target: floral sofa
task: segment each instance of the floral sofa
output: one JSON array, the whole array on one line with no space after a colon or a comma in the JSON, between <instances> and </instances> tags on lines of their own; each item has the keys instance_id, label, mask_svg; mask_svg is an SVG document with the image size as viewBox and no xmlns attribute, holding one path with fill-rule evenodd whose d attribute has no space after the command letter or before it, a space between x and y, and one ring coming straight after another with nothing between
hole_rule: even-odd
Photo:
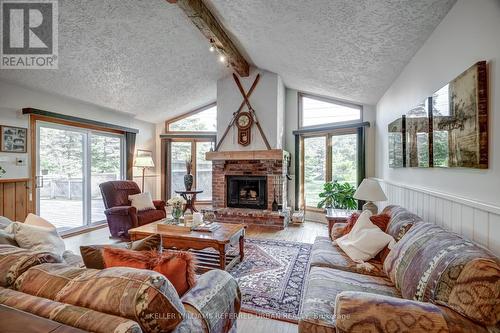
<instances>
[{"instance_id":1,"label":"floral sofa","mask_svg":"<svg viewBox=\"0 0 500 333\"><path fill-rule=\"evenodd\" d=\"M239 312L241 301L240 292L236 281L227 272L216 270L208 272L200 276L195 286L180 297L170 282L162 275L153 271L121 267L98 270L83 268L63 262L59 257L47 252L34 252L10 245L0 245L0 303L4 305L86 331L99 333L194 332L236 332L236 319Z\"/></svg>"},{"instance_id":2,"label":"floral sofa","mask_svg":"<svg viewBox=\"0 0 500 333\"><path fill-rule=\"evenodd\" d=\"M397 242L391 250L364 264L355 263L328 237L318 237L313 247L309 276L299 326L299 332L427 332L468 332L483 333L500 331L500 259L487 250L464 238L433 224L424 222L421 218L398 206L389 206L383 211L391 216L386 232L394 237ZM345 223L334 224L331 237L335 239L341 236Z\"/></svg>"}]
</instances>

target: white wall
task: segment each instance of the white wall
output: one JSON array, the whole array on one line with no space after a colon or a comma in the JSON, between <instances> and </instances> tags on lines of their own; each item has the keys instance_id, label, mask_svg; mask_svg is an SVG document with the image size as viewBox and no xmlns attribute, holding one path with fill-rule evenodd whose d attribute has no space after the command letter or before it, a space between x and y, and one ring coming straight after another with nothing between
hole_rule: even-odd
<instances>
[{"instance_id":1,"label":"white wall","mask_svg":"<svg viewBox=\"0 0 500 333\"><path fill-rule=\"evenodd\" d=\"M254 68L251 68L249 77L239 79L246 93L249 90L257 74L260 73L260 80L249 100L256 114L262 128L271 147L271 148L282 149L283 132L278 129L281 126L282 120L280 113L283 113L283 109L284 87L280 77L274 73ZM217 125L218 131L217 140L219 141L226 129L230 121L242 102L243 98L231 74L217 81ZM237 137L237 127L233 126L219 149L220 151L243 150L255 150L266 149L265 144L256 126L253 125L251 135L251 144L245 147L238 144ZM247 110L246 105L243 110Z\"/></svg>"},{"instance_id":2,"label":"white wall","mask_svg":"<svg viewBox=\"0 0 500 333\"><path fill-rule=\"evenodd\" d=\"M141 121L135 119L130 115L103 108L98 106L68 98L47 93L30 89L2 81L0 81L0 124L29 128L29 117L21 114L21 108L30 107L63 114L134 128L139 130L136 141L136 148L150 150L155 154L156 146L156 133L154 124ZM2 178L16 178L29 177L29 154L22 154L0 153L0 164L7 170L7 174ZM158 173L154 170L150 170L147 182L146 190L156 194L157 190L157 178ZM28 160L26 166L19 167L15 166L14 161L16 156L23 156ZM134 179L140 182L140 178L135 177Z\"/></svg>"},{"instance_id":3,"label":"white wall","mask_svg":"<svg viewBox=\"0 0 500 333\"><path fill-rule=\"evenodd\" d=\"M489 204L500 208L500 196L498 192L500 185L500 134L497 129L500 128L500 90L498 84L500 77L500 0L459 0L384 95L377 105L377 124L376 139L377 143L376 176L389 182L445 194L473 201L479 204ZM489 79L490 165L488 170L462 169L422 169L416 168L392 169L388 168L388 142L387 124L398 118L413 106L453 79L476 62L481 60L488 60Z\"/></svg>"},{"instance_id":4,"label":"white wall","mask_svg":"<svg viewBox=\"0 0 500 333\"><path fill-rule=\"evenodd\" d=\"M298 119L299 115L298 104L298 91L293 89L286 88L285 103L285 142L284 149L292 153L292 162L290 170L293 180L289 182L289 199L293 207L295 200L295 137L292 132L298 129ZM367 177L373 177L375 174L375 129L374 125L376 114L374 105L363 105L363 121L368 121L372 125L367 129L366 136L366 154L365 152L366 167L365 171ZM323 215L320 221L324 221Z\"/></svg>"}]
</instances>

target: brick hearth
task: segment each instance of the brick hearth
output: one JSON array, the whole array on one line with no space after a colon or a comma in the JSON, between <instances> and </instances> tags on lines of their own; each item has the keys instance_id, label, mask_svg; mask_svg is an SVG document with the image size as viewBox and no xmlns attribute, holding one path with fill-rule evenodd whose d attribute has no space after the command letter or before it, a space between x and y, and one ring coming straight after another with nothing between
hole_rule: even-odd
<instances>
[{"instance_id":1,"label":"brick hearth","mask_svg":"<svg viewBox=\"0 0 500 333\"><path fill-rule=\"evenodd\" d=\"M285 212L280 212L272 211L273 194L275 181L274 177L284 177L286 170L283 164L283 160L212 160L213 169L212 178L213 193L212 191L213 208L218 220L222 222L233 223L240 223L253 224L283 229L288 224L289 218L289 214L285 208ZM227 189L226 176L267 176L267 209L263 210L227 207L226 194ZM286 190L284 194L282 202L286 204Z\"/></svg>"}]
</instances>

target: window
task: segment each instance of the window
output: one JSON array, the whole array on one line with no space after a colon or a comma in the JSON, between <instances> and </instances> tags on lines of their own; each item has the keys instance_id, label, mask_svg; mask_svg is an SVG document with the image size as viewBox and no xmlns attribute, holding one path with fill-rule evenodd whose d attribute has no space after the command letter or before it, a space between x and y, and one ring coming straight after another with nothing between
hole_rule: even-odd
<instances>
[{"instance_id":1,"label":"window","mask_svg":"<svg viewBox=\"0 0 500 333\"><path fill-rule=\"evenodd\" d=\"M215 103L210 105L188 113L188 114L175 118L167 122L167 131L170 132L216 132L217 128L217 108Z\"/></svg>"},{"instance_id":2,"label":"window","mask_svg":"<svg viewBox=\"0 0 500 333\"><path fill-rule=\"evenodd\" d=\"M358 143L358 135L355 128L348 130L339 130L319 135L309 136L303 136L301 141L303 148L303 152L301 155L302 175L303 173L302 181L300 185L302 190L302 202L306 207L315 208L320 200L319 193L323 192L323 186L325 182L336 181L343 183L347 182L356 188L359 180L358 177L359 164L358 155L360 146Z\"/></svg>"},{"instance_id":3,"label":"window","mask_svg":"<svg viewBox=\"0 0 500 333\"><path fill-rule=\"evenodd\" d=\"M37 122L37 139L36 174L38 179L37 190L37 214L50 221L61 231L82 227L97 222L106 220L104 213L105 209L100 190L99 184L107 181L124 179L124 136L116 134L93 131L89 129L52 123Z\"/></svg>"},{"instance_id":4,"label":"window","mask_svg":"<svg viewBox=\"0 0 500 333\"><path fill-rule=\"evenodd\" d=\"M212 198L212 162L205 159L205 153L209 151L213 148L214 140L211 138L197 138L193 137L188 139L182 138L173 138L163 140L169 145L168 162L168 173L169 177L168 188L168 197L176 196L176 191L185 190L184 181L184 176L186 173L186 161L192 160L193 189L204 191L197 196L197 201L210 201Z\"/></svg>"},{"instance_id":5,"label":"window","mask_svg":"<svg viewBox=\"0 0 500 333\"><path fill-rule=\"evenodd\" d=\"M192 160L193 189L204 191L196 196L196 201L210 201L212 198L212 162L205 159L205 154L214 148L217 132L217 108L215 103L214 103L188 113L170 120L166 121L166 134L162 135L162 148L164 152L165 162L162 167L165 171L166 177L162 178L164 198L169 198L176 195L175 191L184 190L184 176L186 173L186 161Z\"/></svg>"},{"instance_id":6,"label":"window","mask_svg":"<svg viewBox=\"0 0 500 333\"><path fill-rule=\"evenodd\" d=\"M304 94L299 94L299 99L300 127L309 127L329 125L341 123L358 122L362 120L362 106L357 105Z\"/></svg>"}]
</instances>

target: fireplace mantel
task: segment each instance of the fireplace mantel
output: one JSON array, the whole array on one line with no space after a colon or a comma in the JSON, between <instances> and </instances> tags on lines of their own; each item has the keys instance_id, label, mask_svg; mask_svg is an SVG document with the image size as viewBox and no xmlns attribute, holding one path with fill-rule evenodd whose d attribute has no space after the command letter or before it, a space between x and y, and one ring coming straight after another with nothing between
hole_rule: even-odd
<instances>
[{"instance_id":1,"label":"fireplace mantel","mask_svg":"<svg viewBox=\"0 0 500 333\"><path fill-rule=\"evenodd\" d=\"M288 153L281 149L273 149L269 150L262 150L240 151L228 151L206 152L206 159L214 161L217 160L283 160L283 156Z\"/></svg>"}]
</instances>

